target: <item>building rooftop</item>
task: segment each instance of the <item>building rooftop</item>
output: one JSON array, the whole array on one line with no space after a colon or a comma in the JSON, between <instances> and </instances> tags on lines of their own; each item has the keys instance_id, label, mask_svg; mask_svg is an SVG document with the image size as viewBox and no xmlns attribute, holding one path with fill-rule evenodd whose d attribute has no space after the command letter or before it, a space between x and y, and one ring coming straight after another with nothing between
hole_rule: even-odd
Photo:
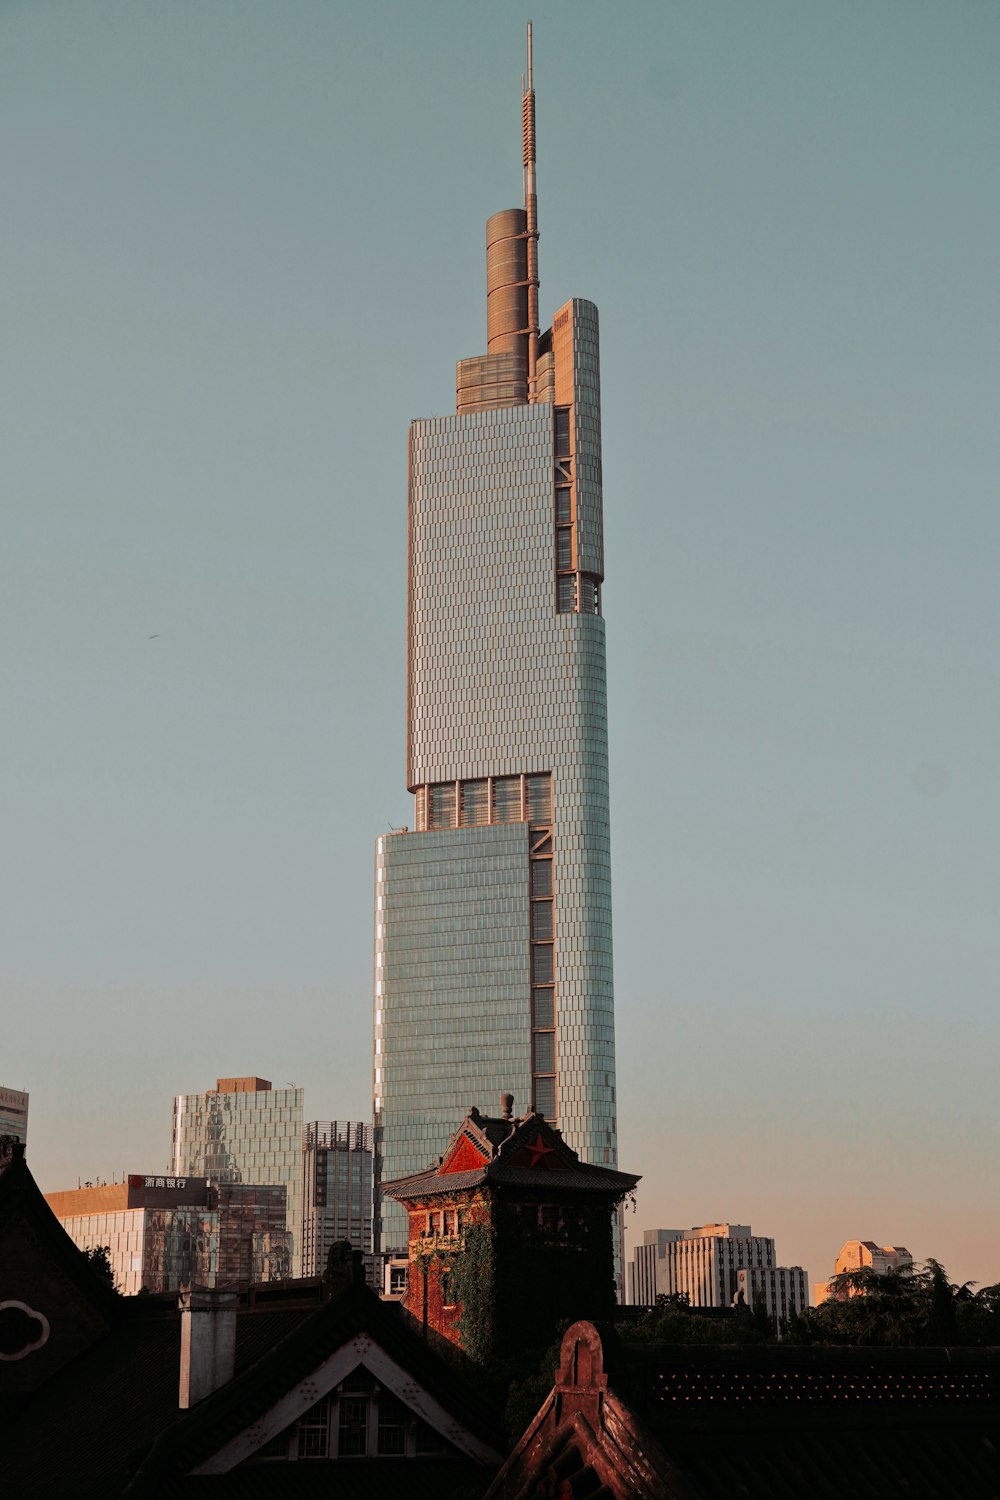
<instances>
[{"instance_id":1,"label":"building rooftop","mask_svg":"<svg viewBox=\"0 0 1000 1500\"><path fill-rule=\"evenodd\" d=\"M444 1195L484 1185L544 1188L548 1192L565 1190L594 1192L616 1200L624 1197L634 1189L640 1177L610 1168L583 1162L542 1115L532 1110L519 1120L508 1114L498 1117L484 1116L473 1106L435 1167L382 1184L382 1193L398 1201Z\"/></svg>"}]
</instances>

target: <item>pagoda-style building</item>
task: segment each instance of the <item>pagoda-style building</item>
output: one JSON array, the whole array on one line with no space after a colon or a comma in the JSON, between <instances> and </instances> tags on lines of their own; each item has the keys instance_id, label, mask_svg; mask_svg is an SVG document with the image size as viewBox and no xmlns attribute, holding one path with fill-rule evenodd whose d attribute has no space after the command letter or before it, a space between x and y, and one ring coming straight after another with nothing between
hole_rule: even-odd
<instances>
[{"instance_id":1,"label":"pagoda-style building","mask_svg":"<svg viewBox=\"0 0 1000 1500\"><path fill-rule=\"evenodd\" d=\"M488 1118L472 1107L435 1167L383 1184L383 1193L403 1204L409 1216L407 1310L427 1330L432 1330L459 1346L470 1357L483 1363L550 1342L560 1321L610 1318L616 1305L613 1226L617 1208L639 1181L638 1176L583 1162L542 1115L531 1110L521 1119L513 1118L511 1094L502 1096L502 1116Z\"/></svg>"}]
</instances>

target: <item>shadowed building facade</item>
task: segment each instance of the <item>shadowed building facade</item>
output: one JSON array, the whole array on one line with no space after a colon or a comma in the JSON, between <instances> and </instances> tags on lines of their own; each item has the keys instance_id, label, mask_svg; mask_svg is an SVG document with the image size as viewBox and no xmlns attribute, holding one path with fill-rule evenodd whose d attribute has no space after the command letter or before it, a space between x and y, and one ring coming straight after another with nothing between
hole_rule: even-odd
<instances>
[{"instance_id":1,"label":"shadowed building facade","mask_svg":"<svg viewBox=\"0 0 1000 1500\"><path fill-rule=\"evenodd\" d=\"M414 829L381 837L376 850L374 1077L376 1240L382 1250L406 1244L406 1219L398 1205L381 1201L380 1181L406 1176L432 1164L468 1106L507 1091L554 1123L582 1160L614 1168L617 1160L613 1008L605 639L601 603L603 552L598 316L594 305L575 298L562 305L545 331L538 324L534 109L530 63L523 103L524 208L496 213L487 224L487 354L458 363L456 415L415 421L409 435L406 784L414 796Z\"/></svg>"}]
</instances>

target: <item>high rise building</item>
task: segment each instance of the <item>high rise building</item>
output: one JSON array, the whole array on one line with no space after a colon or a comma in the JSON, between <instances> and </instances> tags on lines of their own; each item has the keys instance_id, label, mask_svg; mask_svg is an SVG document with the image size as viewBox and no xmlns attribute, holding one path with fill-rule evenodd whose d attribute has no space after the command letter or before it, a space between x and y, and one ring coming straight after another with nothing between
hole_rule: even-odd
<instances>
[{"instance_id":1,"label":"high rise building","mask_svg":"<svg viewBox=\"0 0 1000 1500\"><path fill-rule=\"evenodd\" d=\"M716 1223L685 1230L656 1229L645 1231L643 1243L635 1248L630 1271L631 1302L640 1305L654 1305L657 1296L686 1296L692 1307L729 1307L742 1292L744 1301L749 1307L762 1303L772 1315L784 1316L808 1307L808 1285L804 1269L777 1267L773 1238L752 1235L750 1225Z\"/></svg>"},{"instance_id":2,"label":"high rise building","mask_svg":"<svg viewBox=\"0 0 1000 1500\"><path fill-rule=\"evenodd\" d=\"M26 1142L29 1098L29 1094L0 1085L0 1137L9 1136L21 1142Z\"/></svg>"},{"instance_id":3,"label":"high rise building","mask_svg":"<svg viewBox=\"0 0 1000 1500\"><path fill-rule=\"evenodd\" d=\"M215 1184L283 1185L286 1191L287 1229L291 1237L290 1265L292 1277L302 1275L302 1186L303 1090L298 1088L274 1089L269 1081L258 1077L218 1078L216 1088L201 1094L176 1096L174 1100L171 1174L175 1177L203 1177Z\"/></svg>"},{"instance_id":4,"label":"high rise building","mask_svg":"<svg viewBox=\"0 0 1000 1500\"><path fill-rule=\"evenodd\" d=\"M336 1241L347 1240L370 1260L372 1248L372 1128L370 1124L346 1121L316 1121L306 1124L303 1140L303 1230L302 1275L307 1276L321 1275L325 1269L330 1248Z\"/></svg>"},{"instance_id":5,"label":"high rise building","mask_svg":"<svg viewBox=\"0 0 1000 1500\"><path fill-rule=\"evenodd\" d=\"M458 363L456 414L414 421L409 433L406 777L414 799L414 828L379 838L376 853L374 1052L376 1238L381 1250L406 1244L406 1219L398 1205L380 1201L379 1183L432 1165L471 1104L489 1110L509 1090L520 1112L532 1107L556 1124L583 1161L614 1167L617 1159L612 964L605 637L601 605L603 555L598 314L592 303L573 298L558 308L548 329L539 324L535 171L535 108L529 27L528 69L522 109L524 206L494 214L487 223L487 353Z\"/></svg>"}]
</instances>

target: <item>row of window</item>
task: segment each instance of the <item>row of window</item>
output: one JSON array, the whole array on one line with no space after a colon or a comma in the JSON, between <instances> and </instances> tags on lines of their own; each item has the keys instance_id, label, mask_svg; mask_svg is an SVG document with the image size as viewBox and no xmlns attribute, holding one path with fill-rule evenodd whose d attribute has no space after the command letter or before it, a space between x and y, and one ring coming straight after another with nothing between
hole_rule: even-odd
<instances>
[{"instance_id":1,"label":"row of window","mask_svg":"<svg viewBox=\"0 0 1000 1500\"><path fill-rule=\"evenodd\" d=\"M295 1423L259 1450L256 1459L285 1461L437 1455L445 1452L445 1444L440 1434L412 1412L390 1392L372 1383L372 1389L353 1391L345 1389L352 1381L318 1402ZM363 1370L360 1374L365 1384L370 1384Z\"/></svg>"},{"instance_id":2,"label":"row of window","mask_svg":"<svg viewBox=\"0 0 1000 1500\"><path fill-rule=\"evenodd\" d=\"M416 825L418 831L512 823L526 821L530 824L549 824L552 818L552 795L551 773L491 777L429 784L416 790Z\"/></svg>"},{"instance_id":3,"label":"row of window","mask_svg":"<svg viewBox=\"0 0 1000 1500\"><path fill-rule=\"evenodd\" d=\"M455 1238L459 1235L464 1225L464 1216L461 1211L456 1208L445 1208L438 1210L427 1211L423 1234L430 1237L439 1236Z\"/></svg>"}]
</instances>

